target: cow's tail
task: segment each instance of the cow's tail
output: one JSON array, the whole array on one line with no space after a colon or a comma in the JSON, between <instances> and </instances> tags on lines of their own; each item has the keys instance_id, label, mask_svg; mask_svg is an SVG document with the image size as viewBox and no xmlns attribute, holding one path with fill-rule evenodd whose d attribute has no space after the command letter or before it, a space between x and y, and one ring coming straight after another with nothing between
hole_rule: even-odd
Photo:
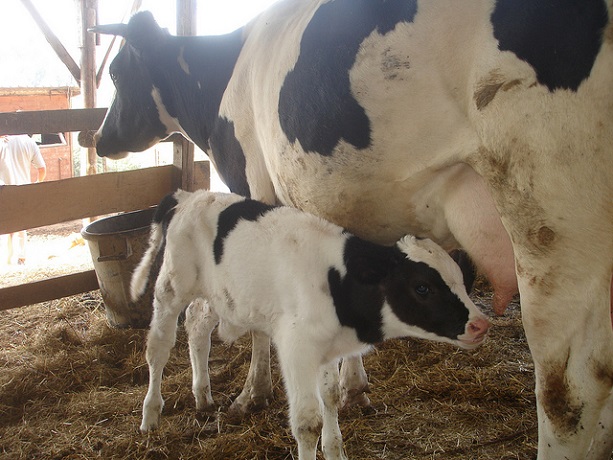
<instances>
[{"instance_id":1,"label":"cow's tail","mask_svg":"<svg viewBox=\"0 0 613 460\"><path fill-rule=\"evenodd\" d=\"M155 283L163 255L166 239L166 232L170 221L174 213L175 208L178 202L173 193L165 197L160 203L157 208L152 221L148 248L140 262L134 271L131 279L130 292L132 301L136 301L143 295L147 288L149 281Z\"/></svg>"}]
</instances>

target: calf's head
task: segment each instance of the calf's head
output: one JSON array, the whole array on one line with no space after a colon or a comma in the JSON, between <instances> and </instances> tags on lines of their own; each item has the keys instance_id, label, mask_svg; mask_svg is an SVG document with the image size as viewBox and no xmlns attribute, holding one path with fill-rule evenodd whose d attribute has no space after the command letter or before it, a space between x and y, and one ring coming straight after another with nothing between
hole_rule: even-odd
<instances>
[{"instance_id":1,"label":"calf's head","mask_svg":"<svg viewBox=\"0 0 613 460\"><path fill-rule=\"evenodd\" d=\"M329 276L332 293L340 322L344 325L355 328L360 340L371 343L385 339L397 337L416 337L451 343L463 348L474 348L482 342L489 327L489 322L470 299L466 291L461 270L451 257L439 246L430 240L406 236L393 247L383 248L355 238L348 240L345 250L345 259L347 270L345 276Z\"/></svg>"}]
</instances>

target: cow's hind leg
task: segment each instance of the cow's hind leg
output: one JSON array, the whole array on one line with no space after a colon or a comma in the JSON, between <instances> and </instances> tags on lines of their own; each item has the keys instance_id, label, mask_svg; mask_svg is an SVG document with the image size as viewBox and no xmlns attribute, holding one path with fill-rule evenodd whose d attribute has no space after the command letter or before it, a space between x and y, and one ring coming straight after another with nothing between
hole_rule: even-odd
<instances>
[{"instance_id":1,"label":"cow's hind leg","mask_svg":"<svg viewBox=\"0 0 613 460\"><path fill-rule=\"evenodd\" d=\"M341 407L346 408L354 406L369 408L371 404L370 400L367 395L369 388L367 375L363 365L361 356L354 356L343 359L340 374Z\"/></svg>"},{"instance_id":2,"label":"cow's hind leg","mask_svg":"<svg viewBox=\"0 0 613 460\"><path fill-rule=\"evenodd\" d=\"M607 403L604 407L597 428L597 432L586 460L609 460L613 452L613 390L608 399Z\"/></svg>"},{"instance_id":3,"label":"cow's hind leg","mask_svg":"<svg viewBox=\"0 0 613 460\"><path fill-rule=\"evenodd\" d=\"M322 367L320 371L319 386L324 405L322 439L322 450L326 459L332 459L347 460L343 448L342 436L338 422L338 408L340 404L339 371L338 361L334 362Z\"/></svg>"},{"instance_id":4,"label":"cow's hind leg","mask_svg":"<svg viewBox=\"0 0 613 460\"><path fill-rule=\"evenodd\" d=\"M188 336L189 349L192 368L192 389L196 404L197 410L203 410L214 406L214 401L212 396L209 371L209 357L211 345L211 335L219 320L217 314L212 310L204 299L199 298L193 301L189 306L186 312L185 326Z\"/></svg>"},{"instance_id":5,"label":"cow's hind leg","mask_svg":"<svg viewBox=\"0 0 613 460\"><path fill-rule=\"evenodd\" d=\"M611 409L611 393L613 389L613 336L609 322L610 308L608 296L598 296L598 289L593 282L583 292L587 298L591 293L591 308L584 308L578 299L565 299L567 303L551 301L550 296L536 294L528 288L529 281L522 290L522 314L527 337L535 363L536 389L539 424L539 460L556 459L583 460L587 458L594 460L609 460L612 433L611 416L605 412Z\"/></svg>"},{"instance_id":6,"label":"cow's hind leg","mask_svg":"<svg viewBox=\"0 0 613 460\"><path fill-rule=\"evenodd\" d=\"M252 354L250 366L247 377L242 392L234 401L229 409L229 416L236 418L242 418L244 414L255 412L268 406L269 402L272 398L272 383L270 367L270 340L268 336L260 332L252 331Z\"/></svg>"},{"instance_id":7,"label":"cow's hind leg","mask_svg":"<svg viewBox=\"0 0 613 460\"><path fill-rule=\"evenodd\" d=\"M149 366L149 385L147 394L144 401L142 422L140 428L143 433L157 428L164 402L161 393L161 383L163 370L168 360L171 350L175 343L178 317L187 302L183 302L179 299L173 297L171 287L166 291L158 290L156 285L156 292L154 300L154 310L147 341L146 359Z\"/></svg>"}]
</instances>

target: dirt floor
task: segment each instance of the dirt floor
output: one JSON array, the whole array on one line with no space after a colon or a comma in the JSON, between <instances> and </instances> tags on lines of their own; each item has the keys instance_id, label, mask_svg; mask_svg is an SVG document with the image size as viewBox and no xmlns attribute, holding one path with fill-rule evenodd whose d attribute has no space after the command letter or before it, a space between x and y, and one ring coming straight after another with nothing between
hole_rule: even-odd
<instances>
[{"instance_id":1,"label":"dirt floor","mask_svg":"<svg viewBox=\"0 0 613 460\"><path fill-rule=\"evenodd\" d=\"M0 313L0 459L292 459L297 453L286 419L286 402L276 362L273 371L275 397L269 408L238 422L227 418L227 407L240 391L248 370L250 351L247 337L231 345L215 341L211 361L211 376L217 411L196 413L191 392L191 375L185 334L181 327L177 344L166 370L163 391L166 402L159 431L145 436L139 433L142 402L147 388L148 373L144 357L145 331L111 329L106 322L103 303L97 292ZM472 352L462 351L447 345L415 340L386 341L364 358L370 382L373 411L353 409L341 414L341 425L348 457L354 459L535 459L537 427L535 410L533 366L521 324L519 307L515 302L503 318L492 317L493 326L486 344ZM483 286L472 295L476 303L491 316L489 292ZM71 231L61 237L62 258L79 260L74 249L66 248ZM31 242L40 238L49 249L51 234L31 235ZM13 268L0 275L15 277L19 269Z\"/></svg>"}]
</instances>

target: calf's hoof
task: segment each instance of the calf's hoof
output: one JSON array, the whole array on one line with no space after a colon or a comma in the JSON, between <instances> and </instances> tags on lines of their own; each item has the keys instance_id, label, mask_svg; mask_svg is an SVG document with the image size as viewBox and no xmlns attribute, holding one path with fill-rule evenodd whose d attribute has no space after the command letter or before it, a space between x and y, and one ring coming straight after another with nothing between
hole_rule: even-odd
<instances>
[{"instance_id":1,"label":"calf's hoof","mask_svg":"<svg viewBox=\"0 0 613 460\"><path fill-rule=\"evenodd\" d=\"M145 434L155 430L159 427L159 421L160 417L159 416L154 419L150 417L143 417L143 419L141 423L140 428L141 433Z\"/></svg>"},{"instance_id":2,"label":"calf's hoof","mask_svg":"<svg viewBox=\"0 0 613 460\"><path fill-rule=\"evenodd\" d=\"M247 415L261 411L267 408L269 404L269 397L242 398L239 395L229 407L227 415L229 420L236 421L241 421Z\"/></svg>"},{"instance_id":3,"label":"calf's hoof","mask_svg":"<svg viewBox=\"0 0 613 460\"><path fill-rule=\"evenodd\" d=\"M353 407L357 407L361 408L363 412L365 411L368 413L373 410L370 400L366 393L370 392L369 391L368 387L360 389L352 389L342 392L341 403L340 407L342 411L346 411Z\"/></svg>"}]
</instances>

